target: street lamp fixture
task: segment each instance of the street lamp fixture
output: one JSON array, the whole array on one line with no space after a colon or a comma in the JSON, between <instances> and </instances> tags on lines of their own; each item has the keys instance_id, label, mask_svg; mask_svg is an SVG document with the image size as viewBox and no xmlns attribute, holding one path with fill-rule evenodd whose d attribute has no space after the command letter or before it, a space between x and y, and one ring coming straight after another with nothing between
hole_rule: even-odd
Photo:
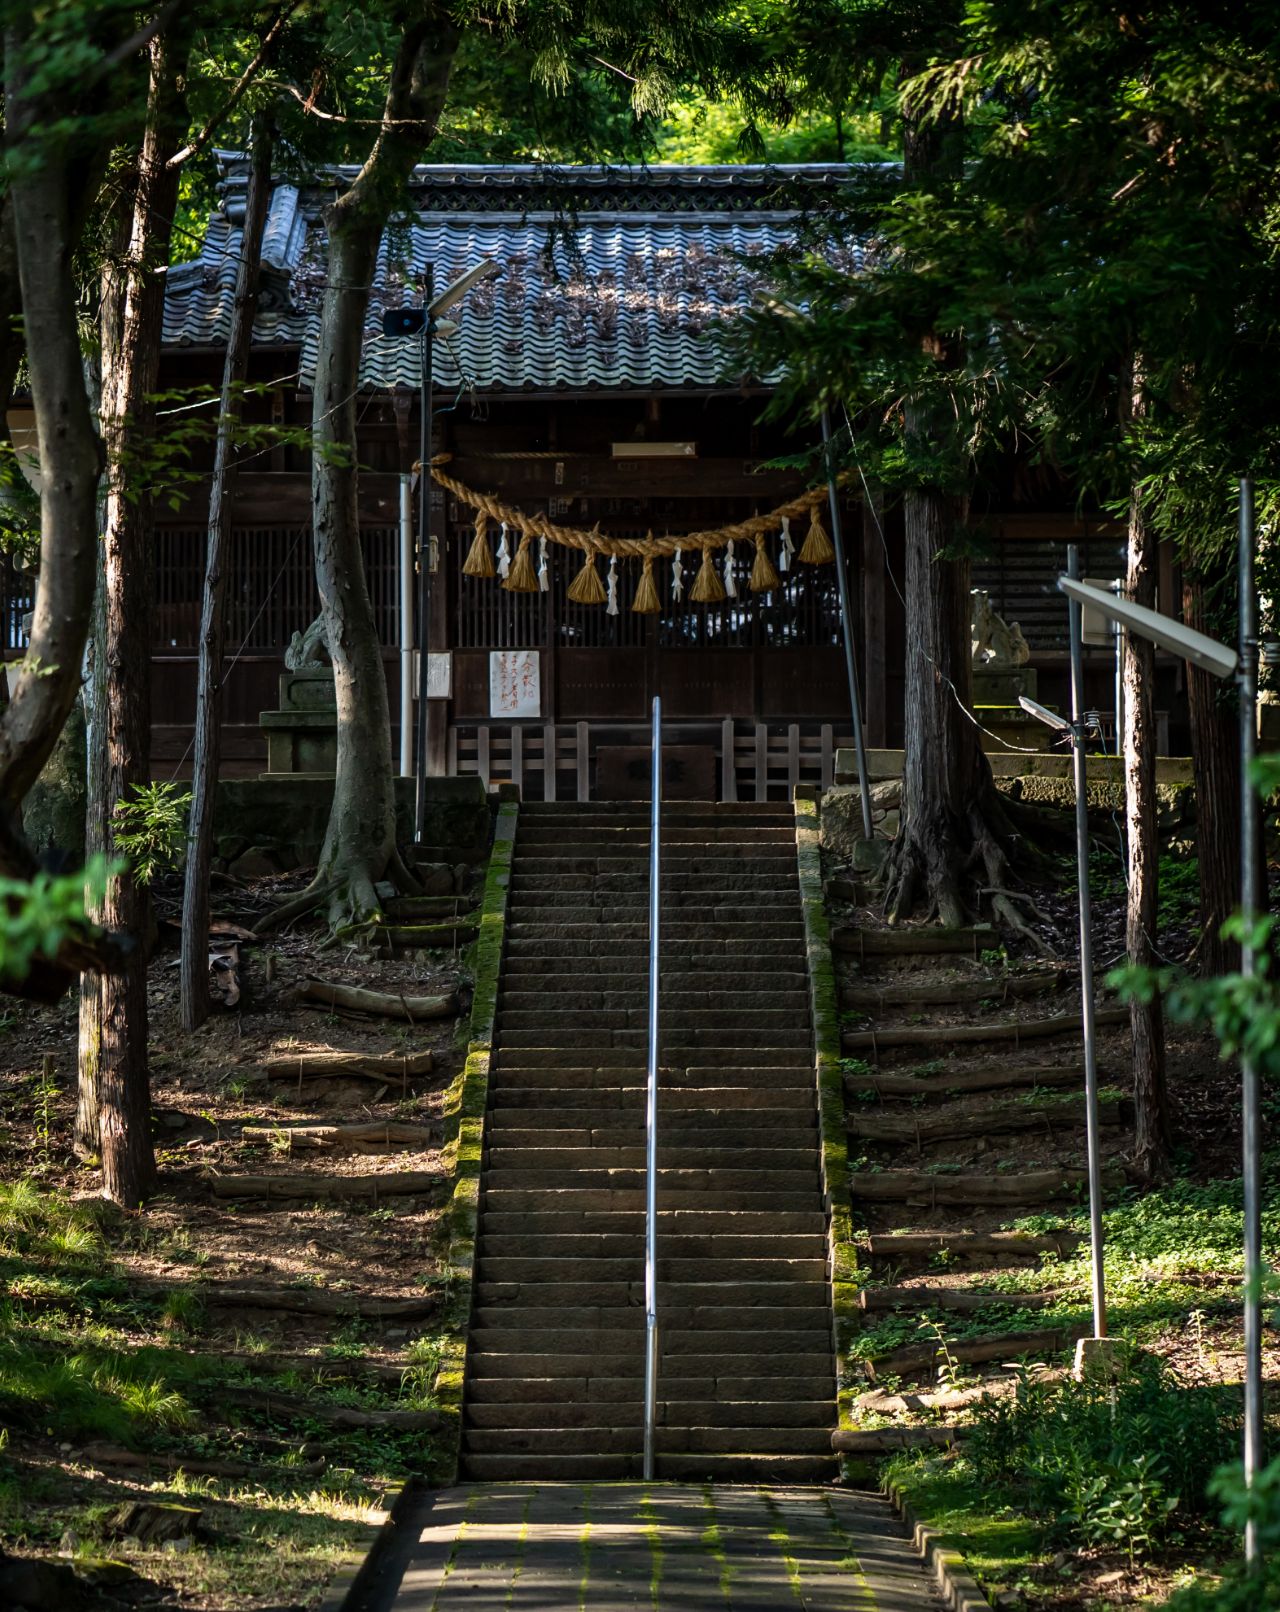
<instances>
[{"instance_id":1,"label":"street lamp fixture","mask_svg":"<svg viewBox=\"0 0 1280 1612\"><path fill-rule=\"evenodd\" d=\"M1076 719L1076 790L1082 941L1088 924L1087 844L1080 826L1085 819L1083 751L1079 728L1082 657L1080 634L1081 606L1088 604L1108 618L1220 679L1235 676L1239 692L1239 725L1241 844L1242 976L1250 979L1256 971L1256 950L1252 940L1260 898L1258 875L1258 820L1253 797L1252 771L1256 749L1259 636L1255 562L1254 486L1250 477L1240 479L1237 560L1239 607L1238 649L1232 649L1161 614L1079 580L1075 548L1069 549L1068 574L1057 583L1070 600L1073 702ZM1252 1488L1262 1464L1263 1426L1261 1327L1263 1272L1261 1237L1261 1139L1259 1075L1254 1060L1242 1052L1242 1152L1244 1212L1244 1302L1245 1402L1243 1451L1246 1488ZM1092 979L1081 944L1087 1069L1092 1056ZM1245 1557L1252 1572L1260 1571L1261 1557L1256 1524L1251 1519L1245 1527ZM1100 1283L1100 1241L1095 1252L1095 1284ZM1091 1199L1093 1180L1093 1144L1091 1140L1090 1171Z\"/></svg>"},{"instance_id":2,"label":"street lamp fixture","mask_svg":"<svg viewBox=\"0 0 1280 1612\"><path fill-rule=\"evenodd\" d=\"M477 284L501 273L501 263L486 257L448 285L437 297L435 293L434 263L425 265L421 306L383 311L382 333L389 338L420 336L420 420L417 565L418 573L418 704L414 751L415 803L415 843L423 843L426 814L426 748L429 668L429 618L432 557L430 530L430 465L433 453L432 412L433 372L433 338L450 334L458 327L438 316L457 304Z\"/></svg>"}]
</instances>

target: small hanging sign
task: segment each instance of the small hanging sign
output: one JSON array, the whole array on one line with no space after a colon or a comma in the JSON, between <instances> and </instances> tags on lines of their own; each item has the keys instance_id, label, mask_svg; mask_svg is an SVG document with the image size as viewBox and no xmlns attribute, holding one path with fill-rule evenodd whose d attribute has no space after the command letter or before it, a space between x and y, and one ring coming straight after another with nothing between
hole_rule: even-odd
<instances>
[{"instance_id":1,"label":"small hanging sign","mask_svg":"<svg viewBox=\"0 0 1280 1612\"><path fill-rule=\"evenodd\" d=\"M537 650L491 650L489 659L490 681L490 716L517 719L541 716L540 654Z\"/></svg>"}]
</instances>

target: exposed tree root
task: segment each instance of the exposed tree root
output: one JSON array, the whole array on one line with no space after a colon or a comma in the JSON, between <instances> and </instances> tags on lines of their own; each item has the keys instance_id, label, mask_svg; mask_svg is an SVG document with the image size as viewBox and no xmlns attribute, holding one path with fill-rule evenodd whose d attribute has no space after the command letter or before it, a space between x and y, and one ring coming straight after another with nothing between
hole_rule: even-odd
<instances>
[{"instance_id":1,"label":"exposed tree root","mask_svg":"<svg viewBox=\"0 0 1280 1612\"><path fill-rule=\"evenodd\" d=\"M1037 872L1045 868L1047 860L1016 831L1002 797L988 784L963 820L948 815L925 818L919 813L906 814L886 865L884 910L891 924L914 914L955 929L977 920L983 898L989 899L993 918L1044 957L1053 953L1026 920L1024 913L1044 919L1029 897L1015 890L1014 865Z\"/></svg>"},{"instance_id":2,"label":"exposed tree root","mask_svg":"<svg viewBox=\"0 0 1280 1612\"><path fill-rule=\"evenodd\" d=\"M393 848L388 868L388 876L403 895L421 897L424 893L424 887L407 864L397 848Z\"/></svg>"},{"instance_id":3,"label":"exposed tree root","mask_svg":"<svg viewBox=\"0 0 1280 1612\"><path fill-rule=\"evenodd\" d=\"M273 933L302 917L309 915L329 897L336 887L336 880L321 880L317 877L297 896L285 902L254 923L255 932L260 935Z\"/></svg>"}]
</instances>

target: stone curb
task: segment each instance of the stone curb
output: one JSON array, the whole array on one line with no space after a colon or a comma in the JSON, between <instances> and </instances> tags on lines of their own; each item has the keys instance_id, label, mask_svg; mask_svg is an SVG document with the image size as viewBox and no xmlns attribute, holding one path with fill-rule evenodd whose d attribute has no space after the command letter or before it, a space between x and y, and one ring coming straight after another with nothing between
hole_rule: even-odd
<instances>
[{"instance_id":1,"label":"stone curb","mask_svg":"<svg viewBox=\"0 0 1280 1612\"><path fill-rule=\"evenodd\" d=\"M329 1583L316 1612L358 1612L388 1542L403 1519L405 1513L424 1491L424 1486L413 1478L387 1492L384 1520L370 1527L372 1538L363 1557L352 1557L342 1564Z\"/></svg>"},{"instance_id":2,"label":"stone curb","mask_svg":"<svg viewBox=\"0 0 1280 1612\"><path fill-rule=\"evenodd\" d=\"M942 1534L918 1518L897 1485L887 1484L884 1491L912 1533L912 1543L923 1564L933 1577L949 1612L992 1612L991 1604L970 1571L962 1554L953 1547L944 1543Z\"/></svg>"}]
</instances>

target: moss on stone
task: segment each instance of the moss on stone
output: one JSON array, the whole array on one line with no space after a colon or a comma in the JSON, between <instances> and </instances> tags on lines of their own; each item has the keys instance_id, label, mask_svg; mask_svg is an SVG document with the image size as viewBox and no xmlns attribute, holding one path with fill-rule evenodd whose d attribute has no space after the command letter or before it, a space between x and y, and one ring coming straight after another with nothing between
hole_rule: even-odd
<instances>
[{"instance_id":1,"label":"moss on stone","mask_svg":"<svg viewBox=\"0 0 1280 1612\"><path fill-rule=\"evenodd\" d=\"M445 1093L446 1161L453 1183L446 1218L448 1233L446 1272L450 1296L441 1319L444 1342L434 1385L440 1406L459 1412L440 1434L440 1483L456 1482L460 1450L467 1339L471 1313L490 1062L505 939L507 902L519 804L511 801L499 807L493 846L486 872L479 924L481 929L473 952L474 990L467 1055L462 1070Z\"/></svg>"},{"instance_id":2,"label":"moss on stone","mask_svg":"<svg viewBox=\"0 0 1280 1612\"><path fill-rule=\"evenodd\" d=\"M858 1387L849 1376L850 1345L862 1318L857 1299L858 1256L853 1234L844 1086L840 1060L840 1030L837 981L830 946L830 928L823 897L817 802L797 797L795 808L798 875L804 924L814 1039L822 1174L829 1215L830 1279L836 1349L838 1422L841 1427L854 1426L854 1401Z\"/></svg>"}]
</instances>

